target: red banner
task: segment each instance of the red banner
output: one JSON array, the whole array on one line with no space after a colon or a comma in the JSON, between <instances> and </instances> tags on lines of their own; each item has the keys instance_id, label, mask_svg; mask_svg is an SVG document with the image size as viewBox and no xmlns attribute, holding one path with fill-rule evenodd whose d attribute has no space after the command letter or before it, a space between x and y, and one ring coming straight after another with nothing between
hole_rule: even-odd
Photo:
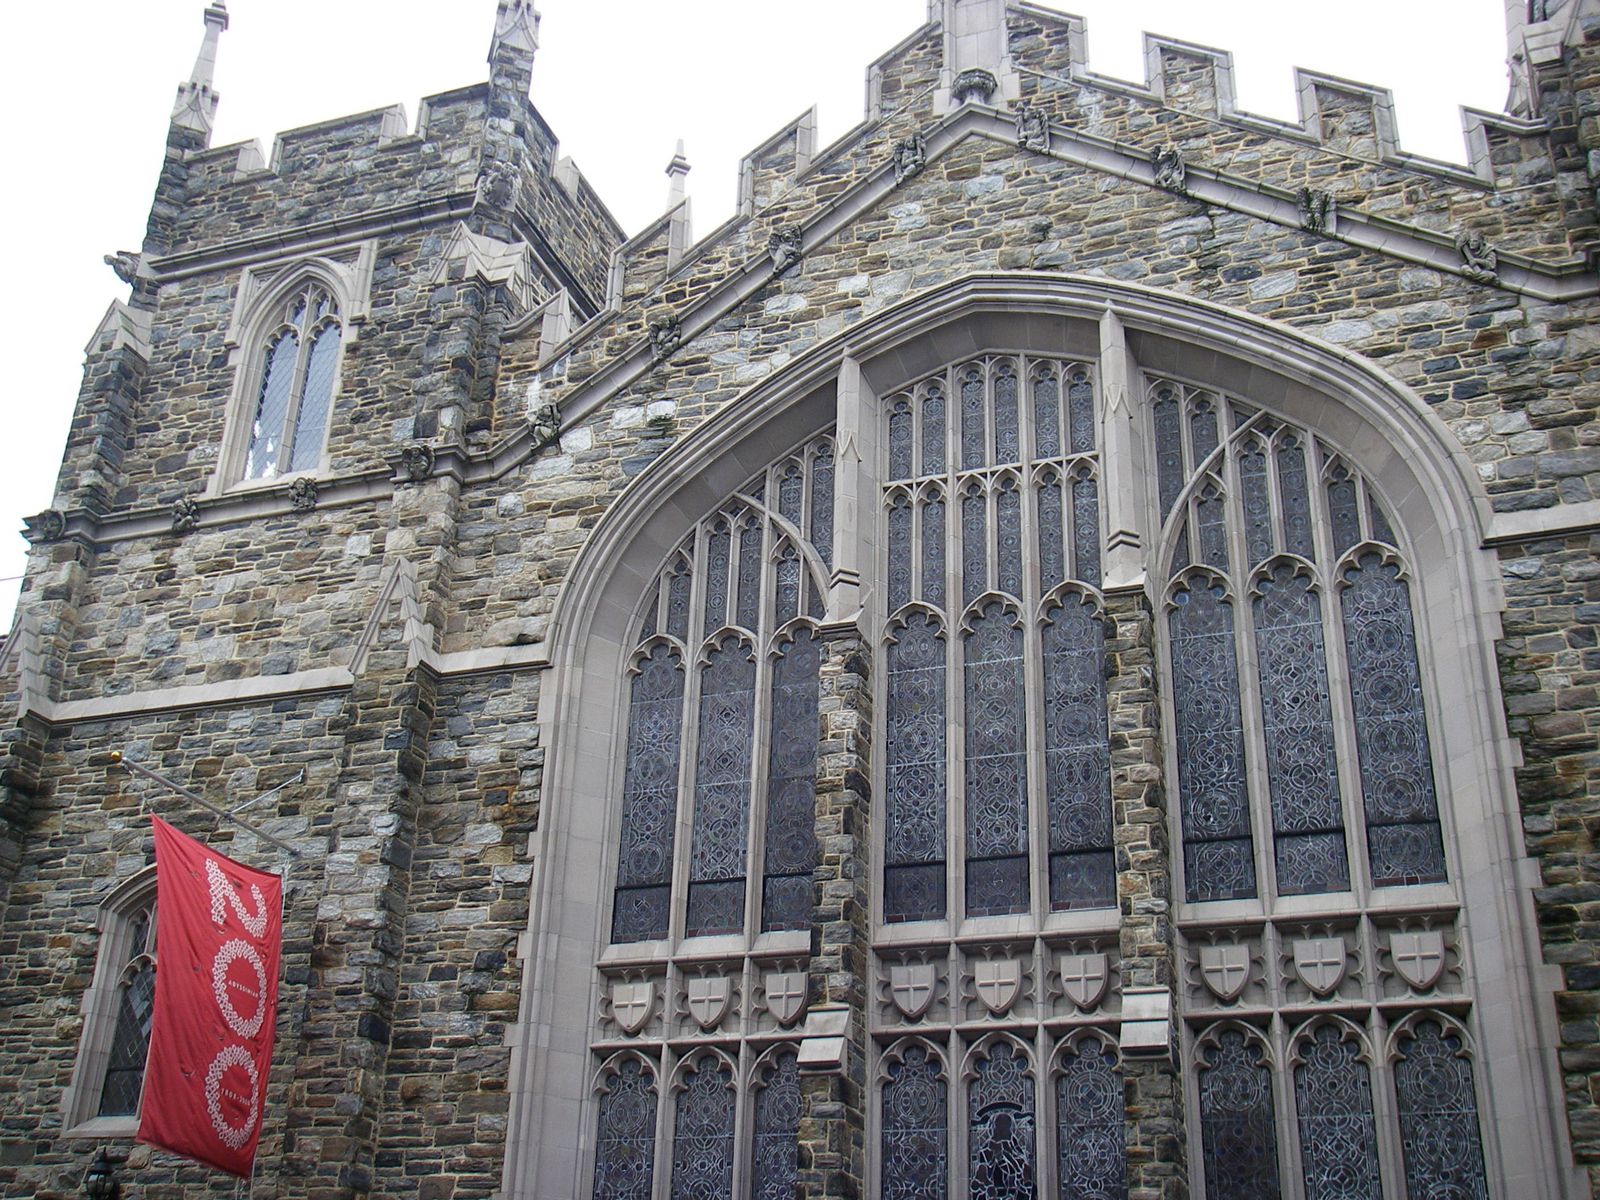
<instances>
[{"instance_id":1,"label":"red banner","mask_svg":"<svg viewBox=\"0 0 1600 1200\"><path fill-rule=\"evenodd\" d=\"M250 1175L259 1138L274 1037L281 940L281 877L249 868L211 850L153 817L157 866L157 971L155 1004L138 1139L241 1177Z\"/></svg>"}]
</instances>

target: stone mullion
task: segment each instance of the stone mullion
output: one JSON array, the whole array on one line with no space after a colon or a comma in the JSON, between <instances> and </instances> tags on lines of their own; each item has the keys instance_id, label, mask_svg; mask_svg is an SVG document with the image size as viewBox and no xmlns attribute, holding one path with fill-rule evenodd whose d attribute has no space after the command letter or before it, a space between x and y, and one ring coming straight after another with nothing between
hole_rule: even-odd
<instances>
[{"instance_id":1,"label":"stone mullion","mask_svg":"<svg viewBox=\"0 0 1600 1200\"><path fill-rule=\"evenodd\" d=\"M386 1070L393 1030L427 742L436 706L436 680L426 668L409 667L404 640L394 636L369 658L365 675L357 679L347 704L340 775L335 791L329 853L312 937L310 979L295 1059L298 1068L288 1091L284 1167L273 1196L311 1200L353 1200L368 1193L375 1184Z\"/></svg>"},{"instance_id":2,"label":"stone mullion","mask_svg":"<svg viewBox=\"0 0 1600 1200\"><path fill-rule=\"evenodd\" d=\"M1115 826L1121 984L1124 989L1164 989L1171 1013L1177 1011L1176 935L1172 920L1174 851L1168 819L1158 699L1156 691L1155 618L1149 601L1141 588L1107 592L1107 693L1110 726L1113 810ZM1178 1038L1172 1033L1167 1054L1123 1057L1128 1099L1125 1122L1129 1200L1186 1200L1189 1193L1182 1070L1173 1048Z\"/></svg>"},{"instance_id":3,"label":"stone mullion","mask_svg":"<svg viewBox=\"0 0 1600 1200\"><path fill-rule=\"evenodd\" d=\"M808 987L812 1006L844 1006L848 1016L842 1072L803 1076L798 1196L815 1200L862 1196L866 1185L866 1136L868 1108L866 1027L870 957L871 811L870 785L872 712L869 645L854 624L824 628L820 680L821 737L818 757L815 827L819 851Z\"/></svg>"}]
</instances>

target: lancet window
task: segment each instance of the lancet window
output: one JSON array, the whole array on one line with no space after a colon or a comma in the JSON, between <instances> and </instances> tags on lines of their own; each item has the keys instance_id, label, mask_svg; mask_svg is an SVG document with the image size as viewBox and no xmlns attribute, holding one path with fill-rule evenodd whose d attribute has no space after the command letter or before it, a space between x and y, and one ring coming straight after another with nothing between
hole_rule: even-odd
<instances>
[{"instance_id":1,"label":"lancet window","mask_svg":"<svg viewBox=\"0 0 1600 1200\"><path fill-rule=\"evenodd\" d=\"M893 395L885 404L886 481L883 492L886 599L885 832L882 916L890 923L1111 906L1114 902L1103 630L1100 623L1101 536L1097 400L1093 368L1082 363L1024 356L995 356L956 365Z\"/></svg>"},{"instance_id":2,"label":"lancet window","mask_svg":"<svg viewBox=\"0 0 1600 1200\"><path fill-rule=\"evenodd\" d=\"M327 289L313 282L291 294L278 308L276 325L263 339L243 471L246 480L263 479L318 469L321 463L338 375L343 329L338 302Z\"/></svg>"}]
</instances>

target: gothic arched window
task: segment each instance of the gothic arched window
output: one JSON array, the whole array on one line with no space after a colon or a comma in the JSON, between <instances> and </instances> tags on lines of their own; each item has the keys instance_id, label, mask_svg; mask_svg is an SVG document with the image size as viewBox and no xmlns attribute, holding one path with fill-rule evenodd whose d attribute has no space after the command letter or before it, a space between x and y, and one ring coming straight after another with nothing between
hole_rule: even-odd
<instances>
[{"instance_id":1,"label":"gothic arched window","mask_svg":"<svg viewBox=\"0 0 1600 1200\"><path fill-rule=\"evenodd\" d=\"M885 1061L881 1100L881 1194L884 1200L945 1200L947 1193L948 1136L947 1083L942 1057L928 1045L914 1041L890 1053Z\"/></svg>"},{"instance_id":2,"label":"gothic arched window","mask_svg":"<svg viewBox=\"0 0 1600 1200\"><path fill-rule=\"evenodd\" d=\"M612 1064L601 1076L594 1200L650 1200L652 1191L657 1103L656 1077L652 1065L631 1054Z\"/></svg>"},{"instance_id":3,"label":"gothic arched window","mask_svg":"<svg viewBox=\"0 0 1600 1200\"><path fill-rule=\"evenodd\" d=\"M321 465L338 374L343 329L338 302L328 289L314 282L296 290L279 303L275 326L264 335L241 476L249 481L315 470Z\"/></svg>"}]
</instances>

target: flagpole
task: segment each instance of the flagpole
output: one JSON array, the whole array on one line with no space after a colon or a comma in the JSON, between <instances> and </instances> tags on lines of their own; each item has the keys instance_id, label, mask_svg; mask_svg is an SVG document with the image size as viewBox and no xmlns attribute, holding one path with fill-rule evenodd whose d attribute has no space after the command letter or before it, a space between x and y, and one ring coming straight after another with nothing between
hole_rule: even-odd
<instances>
[{"instance_id":1,"label":"flagpole","mask_svg":"<svg viewBox=\"0 0 1600 1200\"><path fill-rule=\"evenodd\" d=\"M210 802L195 792L171 780L140 763L127 759L121 750L113 750L110 754L112 763L132 772L145 776L223 819L237 825L265 841L279 848L296 860L301 857L300 851L290 844L268 833L257 826Z\"/></svg>"}]
</instances>

